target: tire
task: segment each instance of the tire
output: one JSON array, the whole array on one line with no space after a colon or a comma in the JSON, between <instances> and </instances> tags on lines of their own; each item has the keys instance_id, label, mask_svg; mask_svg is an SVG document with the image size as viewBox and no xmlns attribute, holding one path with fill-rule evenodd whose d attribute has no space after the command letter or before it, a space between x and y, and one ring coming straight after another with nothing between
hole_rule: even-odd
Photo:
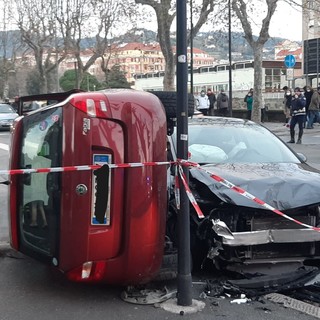
<instances>
[{"instance_id":1,"label":"tire","mask_svg":"<svg viewBox=\"0 0 320 320\"><path fill-rule=\"evenodd\" d=\"M178 263L177 252L169 254L165 254L164 253L161 267L156 277L152 280L156 282L163 281L171 280L176 278L177 276Z\"/></svg>"},{"instance_id":2,"label":"tire","mask_svg":"<svg viewBox=\"0 0 320 320\"><path fill-rule=\"evenodd\" d=\"M177 92L173 91L151 91L149 92L157 96L162 103L166 112L167 119L168 118L176 118L177 106ZM188 115L189 117L193 116L194 112L195 106L194 96L192 94L188 94Z\"/></svg>"},{"instance_id":3,"label":"tire","mask_svg":"<svg viewBox=\"0 0 320 320\"><path fill-rule=\"evenodd\" d=\"M178 274L177 270L173 270L170 268L166 269L161 269L155 278L152 279L152 281L156 282L160 282L172 280L177 278L177 274Z\"/></svg>"}]
</instances>

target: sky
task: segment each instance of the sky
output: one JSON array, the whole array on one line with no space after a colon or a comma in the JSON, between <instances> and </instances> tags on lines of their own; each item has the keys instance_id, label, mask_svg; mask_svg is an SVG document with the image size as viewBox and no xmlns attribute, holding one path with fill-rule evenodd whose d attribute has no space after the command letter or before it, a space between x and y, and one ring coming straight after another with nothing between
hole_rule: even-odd
<instances>
[{"instance_id":1,"label":"sky","mask_svg":"<svg viewBox=\"0 0 320 320\"><path fill-rule=\"evenodd\" d=\"M281 37L286 39L298 41L302 41L302 9L296 6L294 7L287 3L286 0L279 0L278 2L276 11L273 16L271 20L270 26L269 33L271 37ZM253 31L256 36L259 33L261 26L258 25L264 17L262 12L260 17L256 17L262 2L265 6L266 0L260 0L259 2L255 0L250 0L256 5L254 10L255 21L253 22L257 23L256 29L254 24L252 24ZM145 20L142 27L156 31L156 24L155 20L151 21L149 20ZM200 31L212 31L212 25L209 24L204 26ZM296 3L301 4L302 0L295 0ZM175 28L175 21L172 26L173 31ZM242 31L242 27L239 29L233 31ZM201 1L199 0L192 0L195 1ZM216 28L219 29L219 26Z\"/></svg>"},{"instance_id":2,"label":"sky","mask_svg":"<svg viewBox=\"0 0 320 320\"><path fill-rule=\"evenodd\" d=\"M271 19L271 22L269 28L269 33L270 37L281 37L286 39L298 41L302 41L302 8L298 6L292 6L285 1L287 0L279 0L277 4L276 10ZM267 8L266 0L250 0L253 5L251 9L249 1L247 5L247 10L252 29L254 35L258 35L261 29L261 24L266 15L266 13L262 11ZM243 32L240 22L238 22L239 27L236 31ZM301 5L302 0L295 0L296 3ZM237 29L234 26L233 29Z\"/></svg>"},{"instance_id":3,"label":"sky","mask_svg":"<svg viewBox=\"0 0 320 320\"><path fill-rule=\"evenodd\" d=\"M271 37L282 37L291 40L302 41L302 15L301 8L293 7L286 3L286 0L279 0L277 5L277 9L271 20L270 29L269 33ZM147 20L143 26L149 29L156 31L156 21ZM255 31L253 28L254 34L257 35L260 29L258 26ZM259 9L258 1L252 0L250 1L254 1ZM297 3L301 3L303 0L295 0ZM1 11L2 1L0 0L0 9ZM259 2L265 3L265 0L260 0ZM263 18L261 14L260 22L262 18ZM201 1L199 0L193 0L196 1ZM206 29L202 31L207 31ZM259 22L259 19L256 20Z\"/></svg>"},{"instance_id":4,"label":"sky","mask_svg":"<svg viewBox=\"0 0 320 320\"><path fill-rule=\"evenodd\" d=\"M270 30L269 34L273 37L282 37L291 40L302 41L302 13L301 8L293 8L288 4L280 0L277 7L277 10L272 18L270 26Z\"/></svg>"}]
</instances>

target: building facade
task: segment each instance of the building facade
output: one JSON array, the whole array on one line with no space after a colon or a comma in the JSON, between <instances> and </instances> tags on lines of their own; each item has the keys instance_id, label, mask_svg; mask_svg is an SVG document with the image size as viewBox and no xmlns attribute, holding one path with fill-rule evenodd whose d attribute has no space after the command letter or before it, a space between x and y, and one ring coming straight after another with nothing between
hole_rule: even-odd
<instances>
[{"instance_id":1,"label":"building facade","mask_svg":"<svg viewBox=\"0 0 320 320\"><path fill-rule=\"evenodd\" d=\"M307 84L311 85L313 87L317 87L319 83L320 63L320 13L319 8L320 4L320 0L302 0L302 29L303 51L303 70Z\"/></svg>"},{"instance_id":2,"label":"building facade","mask_svg":"<svg viewBox=\"0 0 320 320\"><path fill-rule=\"evenodd\" d=\"M295 80L288 80L283 60L263 60L262 77L262 91L265 93L270 95L277 94L283 95L282 88L286 85L291 87L304 85L301 68L301 62L297 62L294 68ZM221 90L229 91L229 64L218 64L214 66L206 66L193 69L193 92L196 94L203 90L212 89L217 92ZM254 86L254 63L253 59L248 61L242 61L234 62L231 67L232 81L233 97L241 96ZM137 75L135 83L135 88L139 90L163 90L163 77L155 72L151 74Z\"/></svg>"}]
</instances>

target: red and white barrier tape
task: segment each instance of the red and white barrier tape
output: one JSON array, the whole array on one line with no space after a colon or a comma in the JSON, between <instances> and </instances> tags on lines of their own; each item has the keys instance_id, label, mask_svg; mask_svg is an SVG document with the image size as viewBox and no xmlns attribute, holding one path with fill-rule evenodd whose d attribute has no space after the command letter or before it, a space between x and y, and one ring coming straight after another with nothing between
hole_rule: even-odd
<instances>
[{"instance_id":1,"label":"red and white barrier tape","mask_svg":"<svg viewBox=\"0 0 320 320\"><path fill-rule=\"evenodd\" d=\"M119 168L131 168L149 166L169 165L176 164L178 168L179 175L184 186L188 197L196 212L199 218L203 218L205 217L195 199L187 183L186 178L183 172L182 166L186 166L196 168L204 171L213 179L228 188L234 191L252 201L258 204L264 208L273 212L285 218L309 229L320 231L320 228L308 225L287 215L268 204L241 188L235 185L229 181L204 169L197 163L179 159L177 163L173 162L152 162L136 163L114 164L108 164L110 169ZM71 166L63 167L23 169L0 170L0 174L11 175L23 174L38 173L63 172L78 171L98 170L102 165L83 165L81 166ZM175 191L177 202L177 207L180 208L179 185L176 173L176 182Z\"/></svg>"},{"instance_id":2,"label":"red and white barrier tape","mask_svg":"<svg viewBox=\"0 0 320 320\"><path fill-rule=\"evenodd\" d=\"M210 172L199 166L199 164L198 164L184 160L178 160L178 163L181 163L182 165L186 165L190 167L194 167L200 170L202 170L206 172L210 177L221 184L237 193L258 204L264 208L273 212L283 217L288 220L292 221L295 223L315 231L320 231L320 227L315 227L304 223L287 215L258 198L241 188L235 185L229 181L220 177L220 176L213 174ZM194 200L195 201L194 197L192 197ZM193 203L191 200L190 198L191 203Z\"/></svg>"},{"instance_id":3,"label":"red and white barrier tape","mask_svg":"<svg viewBox=\"0 0 320 320\"><path fill-rule=\"evenodd\" d=\"M81 166L71 166L63 167L41 168L20 169L4 170L0 170L0 174L11 175L21 174L40 173L60 172L79 171L84 171L100 169L101 165L83 165ZM148 166L169 165L173 163L171 162L146 162L142 163L136 163L114 164L108 164L108 165L110 169L117 168L131 168Z\"/></svg>"},{"instance_id":4,"label":"red and white barrier tape","mask_svg":"<svg viewBox=\"0 0 320 320\"><path fill-rule=\"evenodd\" d=\"M189 187L187 183L185 173L184 175L183 169L181 165L179 165L178 168L180 177L183 184L185 188L186 192L187 195L197 214L199 218L203 219L205 217L200 208Z\"/></svg>"},{"instance_id":5,"label":"red and white barrier tape","mask_svg":"<svg viewBox=\"0 0 320 320\"><path fill-rule=\"evenodd\" d=\"M178 167L179 166L175 165L175 182L174 189L176 205L177 209L180 209L180 185L178 171Z\"/></svg>"}]
</instances>

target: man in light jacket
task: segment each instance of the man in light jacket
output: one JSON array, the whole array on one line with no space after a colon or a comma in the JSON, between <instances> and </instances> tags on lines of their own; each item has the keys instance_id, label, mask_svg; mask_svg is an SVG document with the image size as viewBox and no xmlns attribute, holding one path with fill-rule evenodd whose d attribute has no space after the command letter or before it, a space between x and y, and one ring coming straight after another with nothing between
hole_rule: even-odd
<instances>
[{"instance_id":1,"label":"man in light jacket","mask_svg":"<svg viewBox=\"0 0 320 320\"><path fill-rule=\"evenodd\" d=\"M198 110L204 115L208 115L208 111L209 109L210 103L209 99L204 90L203 89L196 99L197 106L197 110Z\"/></svg>"}]
</instances>

